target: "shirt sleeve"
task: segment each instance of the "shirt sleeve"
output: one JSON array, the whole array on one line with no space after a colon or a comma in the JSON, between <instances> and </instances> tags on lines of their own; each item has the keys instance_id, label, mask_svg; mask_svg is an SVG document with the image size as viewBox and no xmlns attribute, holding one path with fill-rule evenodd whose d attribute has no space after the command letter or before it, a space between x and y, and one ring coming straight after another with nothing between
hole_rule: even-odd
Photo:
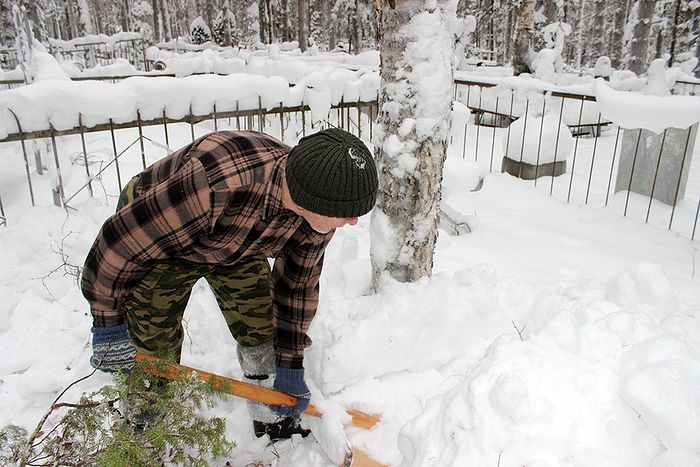
<instances>
[{"instance_id":1,"label":"shirt sleeve","mask_svg":"<svg viewBox=\"0 0 700 467\"><path fill-rule=\"evenodd\" d=\"M273 323L277 366L288 368L303 368L304 349L312 344L307 332L316 311L319 299L319 282L322 269L325 250L334 233L320 234L314 231L305 221L290 239L276 259L272 273Z\"/></svg>"},{"instance_id":2,"label":"shirt sleeve","mask_svg":"<svg viewBox=\"0 0 700 467\"><path fill-rule=\"evenodd\" d=\"M152 268L153 260L168 258L194 242L198 235L208 228L211 209L211 196L206 174L200 162L193 158L166 180L143 193L134 201L125 206L106 221L99 232L87 256L81 280L83 294L90 304L94 325L99 327L116 325L123 322L123 303L139 280Z\"/></svg>"}]
</instances>

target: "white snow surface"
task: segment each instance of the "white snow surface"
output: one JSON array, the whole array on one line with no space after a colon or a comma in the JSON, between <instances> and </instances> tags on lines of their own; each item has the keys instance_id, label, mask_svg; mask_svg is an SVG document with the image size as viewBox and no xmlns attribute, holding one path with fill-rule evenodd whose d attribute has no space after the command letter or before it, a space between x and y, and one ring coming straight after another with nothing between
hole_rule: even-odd
<instances>
[{"instance_id":1,"label":"white snow surface","mask_svg":"<svg viewBox=\"0 0 700 467\"><path fill-rule=\"evenodd\" d=\"M332 413L336 404L382 415L381 424L371 431L345 427L351 443L391 466L466 466L507 465L626 467L697 466L700 395L700 288L694 265L698 244L662 230L619 217L608 210L564 205L504 174L488 174L480 191L470 192L474 163L449 155L443 183L444 202L479 219L472 233L454 237L440 230L433 276L408 285L385 280L380 293L370 294L369 230L381 240L382 223L370 226L368 215L356 226L341 229L329 247L322 282L321 305L310 332L314 342L306 354L307 377L321 406ZM91 317L73 277L50 272L61 265L60 244L69 264L81 264L102 221L115 209L94 198L79 205L69 215L54 206L27 209L0 232L0 292L4 298L0 312L0 425L13 422L31 429L60 390L89 371ZM234 345L205 282L199 282L186 311L187 333L182 363L240 378ZM269 449L254 439L244 402L228 398L210 413L227 418L228 434L240 444L230 456L235 465L270 457ZM335 466L311 439L284 444L279 466ZM69 401L110 381L110 376L100 372L65 395ZM337 415L321 422L326 428L338 450Z\"/></svg>"},{"instance_id":2,"label":"white snow surface","mask_svg":"<svg viewBox=\"0 0 700 467\"><path fill-rule=\"evenodd\" d=\"M700 121L700 96L670 96L642 95L633 92L617 91L611 88L601 79L597 79L594 87L597 103L603 116L625 128L633 129L642 128L658 133L669 127L680 128L686 128Z\"/></svg>"},{"instance_id":3,"label":"white snow surface","mask_svg":"<svg viewBox=\"0 0 700 467\"><path fill-rule=\"evenodd\" d=\"M228 436L239 443L228 460L212 461L212 465L245 465L264 462L283 467L336 465L343 446L338 406L381 415L381 423L371 431L345 426L350 443L391 466L666 467L700 467L700 280L697 271L698 241L617 215L609 208L567 205L506 174L485 174L482 190L470 192L484 168L450 150L445 167L442 197L453 218L470 218L471 233L456 236L442 229L437 243L433 276L407 285L384 278L379 293L370 293L369 242L390 246L390 220L365 215L356 226L340 229L328 248L321 283L321 302L310 332L313 342L305 357L309 386L326 418L316 424L334 450L325 454L311 438L280 443L281 458L254 436L244 400L225 398L206 414L226 418ZM36 208L19 209L20 199L2 194L5 207L17 212L0 231L0 416L0 426L17 423L31 431L60 391L89 372L91 318L88 306L66 264L80 266L102 222L113 212L118 190L103 179L108 195L73 203L69 212L40 203ZM310 99L320 108L352 88L360 96L370 88L371 73L344 82L344 76L325 76L327 94L322 94L323 76L313 76L291 88L283 77L252 76L168 78L131 78L118 85L49 79L0 94L0 105L12 105L22 116L24 131L50 120L57 128L75 125L80 111L86 124L100 123L107 114L117 119L132 119L138 107L142 118L159 118L164 106L169 116L204 111L214 104L230 107L235 99L263 99L263 105ZM195 287L185 315L186 334L182 364L241 378L233 342L207 283L201 280ZM695 98L674 99L673 113L657 97L617 92L596 83L606 118L644 127L691 124L700 109ZM71 402L111 381L111 376L100 372L67 391L63 400ZM452 137L460 139L470 116L467 107L457 105ZM171 144L189 143L188 127L171 128ZM7 161L22 160L18 143L0 147ZM163 154L163 148L147 144L149 164ZM0 112L0 135L15 123ZM65 178L84 175L67 160ZM108 135L94 134L95 142L112 150ZM25 166L9 162L5 171L16 170L21 179ZM231 100L220 101L214 87L225 90Z\"/></svg>"},{"instance_id":4,"label":"white snow surface","mask_svg":"<svg viewBox=\"0 0 700 467\"><path fill-rule=\"evenodd\" d=\"M520 162L525 162L532 165L545 164L568 159L572 152L574 144L574 139L567 125L559 119L559 115L555 112L550 112L542 116L534 116L528 115L527 122L524 116L514 121L510 126L511 139L504 142L503 150L510 159Z\"/></svg>"},{"instance_id":5,"label":"white snow surface","mask_svg":"<svg viewBox=\"0 0 700 467\"><path fill-rule=\"evenodd\" d=\"M49 54L41 54L52 67L45 67L38 82L25 86L0 92L0 138L19 131L13 112L18 117L22 132L48 130L52 124L57 131L77 127L80 117L86 126L109 123L110 118L116 123L136 120L138 111L142 120L161 118L165 115L170 118L182 118L191 111L195 115L206 115L214 112L214 104L217 112L239 109L256 109L260 105L266 108L289 106L309 105L315 120L323 120L327 115L331 105L343 100L351 102L376 100L379 82L378 73L366 73L335 69L326 74L320 71L307 75L291 87L288 80L277 74L266 76L248 73L237 73L229 75L198 75L181 78L161 77L157 79L137 76L115 83L95 81L70 81L65 72Z\"/></svg>"}]
</instances>

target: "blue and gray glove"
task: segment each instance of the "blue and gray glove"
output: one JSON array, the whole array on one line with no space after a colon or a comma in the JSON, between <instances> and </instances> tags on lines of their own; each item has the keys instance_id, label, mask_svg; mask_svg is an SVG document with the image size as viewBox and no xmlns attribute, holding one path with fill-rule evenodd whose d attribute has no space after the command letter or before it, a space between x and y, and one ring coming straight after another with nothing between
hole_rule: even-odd
<instances>
[{"instance_id":1,"label":"blue and gray glove","mask_svg":"<svg viewBox=\"0 0 700 467\"><path fill-rule=\"evenodd\" d=\"M92 341L93 354L90 360L91 365L95 368L108 372L128 371L133 367L136 350L130 339L126 324L109 327L93 327L92 332L93 336Z\"/></svg>"},{"instance_id":2,"label":"blue and gray glove","mask_svg":"<svg viewBox=\"0 0 700 467\"><path fill-rule=\"evenodd\" d=\"M304 369L291 369L278 367L276 370L276 375L273 387L274 389L291 395L297 398L297 403L294 407L284 406L270 406L273 411L282 416L297 418L308 406L311 395L309 389L304 380Z\"/></svg>"}]
</instances>

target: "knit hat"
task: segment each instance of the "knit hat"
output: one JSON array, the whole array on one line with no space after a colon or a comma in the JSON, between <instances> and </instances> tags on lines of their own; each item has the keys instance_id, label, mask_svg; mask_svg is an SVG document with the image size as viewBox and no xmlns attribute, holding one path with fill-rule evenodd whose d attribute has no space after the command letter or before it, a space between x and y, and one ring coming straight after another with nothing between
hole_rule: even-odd
<instances>
[{"instance_id":1,"label":"knit hat","mask_svg":"<svg viewBox=\"0 0 700 467\"><path fill-rule=\"evenodd\" d=\"M377 170L371 153L361 140L348 132L335 128L330 128L302 138L289 154L286 166L286 180L292 200L301 207L315 213L330 217L358 217L370 211L375 204L378 186Z\"/></svg>"}]
</instances>

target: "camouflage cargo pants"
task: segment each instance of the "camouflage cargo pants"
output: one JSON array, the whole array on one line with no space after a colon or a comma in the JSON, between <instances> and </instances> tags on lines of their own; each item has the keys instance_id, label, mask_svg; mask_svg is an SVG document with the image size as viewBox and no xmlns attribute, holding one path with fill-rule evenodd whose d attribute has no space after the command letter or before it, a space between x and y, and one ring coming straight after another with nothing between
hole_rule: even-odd
<instances>
[{"instance_id":1,"label":"camouflage cargo pants","mask_svg":"<svg viewBox=\"0 0 700 467\"><path fill-rule=\"evenodd\" d=\"M272 303L269 284L270 278L270 267L266 259L253 260L233 265L200 264L180 259L169 259L157 262L135 288L125 304L125 316L131 337L138 350L147 353L165 350L179 359L184 336L182 320L193 286L201 278L205 278L213 291L232 336L242 346L256 346L272 341L273 336L272 319ZM135 187L137 180L136 176L123 189L118 202L117 211L136 198Z\"/></svg>"}]
</instances>

